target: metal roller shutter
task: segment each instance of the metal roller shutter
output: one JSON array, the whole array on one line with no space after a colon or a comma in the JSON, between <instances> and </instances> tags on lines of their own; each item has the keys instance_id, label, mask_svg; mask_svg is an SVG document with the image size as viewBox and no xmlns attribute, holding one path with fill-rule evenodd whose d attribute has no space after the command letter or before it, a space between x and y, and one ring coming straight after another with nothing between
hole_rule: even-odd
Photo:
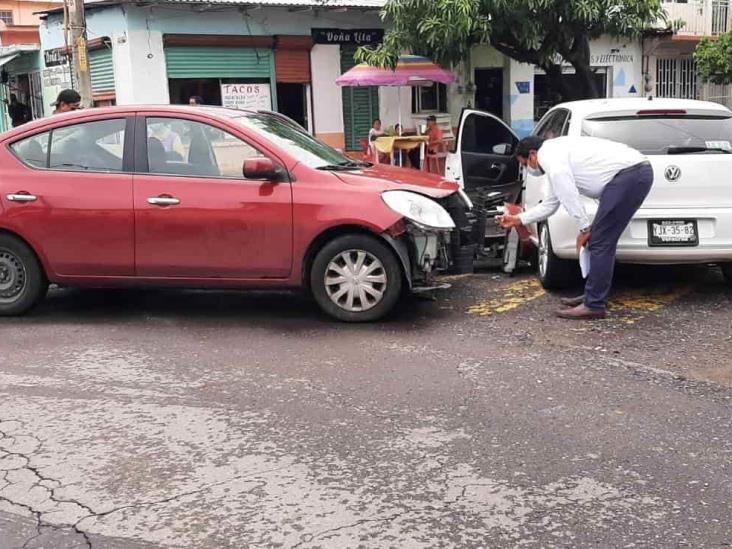
<instances>
[{"instance_id":1,"label":"metal roller shutter","mask_svg":"<svg viewBox=\"0 0 732 549\"><path fill-rule=\"evenodd\" d=\"M272 51L267 49L236 47L182 46L165 47L168 78L176 79L209 78L262 78L271 79L272 71Z\"/></svg>"},{"instance_id":2,"label":"metal roller shutter","mask_svg":"<svg viewBox=\"0 0 732 549\"><path fill-rule=\"evenodd\" d=\"M311 79L310 62L310 52L305 50L285 49L275 50L275 70L277 82L284 83L309 83Z\"/></svg>"},{"instance_id":3,"label":"metal roller shutter","mask_svg":"<svg viewBox=\"0 0 732 549\"><path fill-rule=\"evenodd\" d=\"M361 150L360 140L367 137L374 119L379 117L379 104L378 87L370 86L368 87L342 87L342 94L345 141L346 150L351 151ZM341 46L341 73L346 72L356 64L353 58L356 48L352 46Z\"/></svg>"},{"instance_id":4,"label":"metal roller shutter","mask_svg":"<svg viewBox=\"0 0 732 549\"><path fill-rule=\"evenodd\" d=\"M114 68L111 48L105 48L90 51L88 55L92 89L93 94L106 93L113 93L115 89Z\"/></svg>"}]
</instances>

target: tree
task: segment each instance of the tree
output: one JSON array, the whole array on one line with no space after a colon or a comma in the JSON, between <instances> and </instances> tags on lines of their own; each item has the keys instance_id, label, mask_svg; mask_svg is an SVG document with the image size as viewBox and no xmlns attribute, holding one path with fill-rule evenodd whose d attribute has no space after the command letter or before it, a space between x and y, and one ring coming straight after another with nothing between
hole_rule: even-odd
<instances>
[{"instance_id":1,"label":"tree","mask_svg":"<svg viewBox=\"0 0 732 549\"><path fill-rule=\"evenodd\" d=\"M440 62L454 64L468 57L471 46L489 44L502 53L518 61L539 66L546 71L549 87L564 100L599 97L599 93L590 62L590 41L604 35L619 36L638 36L643 30L668 20L659 0L388 0L381 16L392 25L379 46L361 48L357 53L358 60L379 66L394 66L397 56L405 51L430 57ZM562 61L571 64L576 71L578 84L572 90L562 76Z\"/></svg>"},{"instance_id":2,"label":"tree","mask_svg":"<svg viewBox=\"0 0 732 549\"><path fill-rule=\"evenodd\" d=\"M719 36L718 40L713 40L706 38L701 40L696 49L694 56L700 77L706 82L711 82L717 84L727 84L732 83L732 31Z\"/></svg>"}]
</instances>

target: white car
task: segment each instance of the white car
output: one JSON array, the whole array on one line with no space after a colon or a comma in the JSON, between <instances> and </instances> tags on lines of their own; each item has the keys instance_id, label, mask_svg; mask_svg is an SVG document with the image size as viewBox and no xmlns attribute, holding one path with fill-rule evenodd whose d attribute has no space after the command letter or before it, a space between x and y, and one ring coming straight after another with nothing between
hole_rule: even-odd
<instances>
[{"instance_id":1,"label":"white car","mask_svg":"<svg viewBox=\"0 0 732 549\"><path fill-rule=\"evenodd\" d=\"M621 237L617 254L619 262L651 264L719 263L728 281L732 281L732 111L719 104L692 100L628 98L578 101L559 105L551 109L538 123L533 133L548 139L564 135L600 137L628 144L647 155L654 169L655 179L651 192ZM575 281L578 263L575 242L578 227L561 207L556 214L537 226L530 227L531 238L538 251L538 270L541 283L548 288L559 288ZM538 178L525 174L522 197L523 208L530 208L545 199L548 183L544 177ZM458 135L457 152L448 159L449 175L469 187L461 146L464 136ZM497 152L510 152L515 142L506 140L504 123L499 135L508 149L495 142L487 153L491 157ZM597 209L597 200L583 198L588 214L593 215ZM467 111L461 120L460 133L467 116L491 116L477 111Z\"/></svg>"}]
</instances>

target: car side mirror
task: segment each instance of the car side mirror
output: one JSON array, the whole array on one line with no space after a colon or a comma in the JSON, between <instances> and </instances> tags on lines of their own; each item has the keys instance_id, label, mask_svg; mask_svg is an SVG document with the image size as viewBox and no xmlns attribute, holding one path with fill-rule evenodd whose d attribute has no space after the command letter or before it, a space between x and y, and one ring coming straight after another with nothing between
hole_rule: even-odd
<instances>
[{"instance_id":1,"label":"car side mirror","mask_svg":"<svg viewBox=\"0 0 732 549\"><path fill-rule=\"evenodd\" d=\"M257 157L253 158L245 159L243 166L243 174L246 179L255 180L278 181L282 178L282 169L273 162L270 158L264 157Z\"/></svg>"},{"instance_id":2,"label":"car side mirror","mask_svg":"<svg viewBox=\"0 0 732 549\"><path fill-rule=\"evenodd\" d=\"M493 154L499 155L503 155L507 156L512 154L512 145L509 143L496 144L492 149Z\"/></svg>"}]
</instances>

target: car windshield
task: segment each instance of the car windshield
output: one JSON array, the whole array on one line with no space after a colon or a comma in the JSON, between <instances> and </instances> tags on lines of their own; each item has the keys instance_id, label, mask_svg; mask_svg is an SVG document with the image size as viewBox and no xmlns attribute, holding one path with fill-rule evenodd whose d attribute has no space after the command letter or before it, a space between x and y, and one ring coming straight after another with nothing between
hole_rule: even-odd
<instances>
[{"instance_id":1,"label":"car windshield","mask_svg":"<svg viewBox=\"0 0 732 549\"><path fill-rule=\"evenodd\" d=\"M732 117L722 116L692 116L688 115L678 116L659 115L659 116L597 118L584 120L582 126L582 135L608 139L626 144L648 155L684 154L689 153L732 153Z\"/></svg>"},{"instance_id":2,"label":"car windshield","mask_svg":"<svg viewBox=\"0 0 732 549\"><path fill-rule=\"evenodd\" d=\"M248 114L235 119L238 123L263 135L273 143L287 150L287 152L304 164L315 169L330 166L346 166L353 165L353 160L329 146L322 143L303 130L274 116L267 114Z\"/></svg>"}]
</instances>

